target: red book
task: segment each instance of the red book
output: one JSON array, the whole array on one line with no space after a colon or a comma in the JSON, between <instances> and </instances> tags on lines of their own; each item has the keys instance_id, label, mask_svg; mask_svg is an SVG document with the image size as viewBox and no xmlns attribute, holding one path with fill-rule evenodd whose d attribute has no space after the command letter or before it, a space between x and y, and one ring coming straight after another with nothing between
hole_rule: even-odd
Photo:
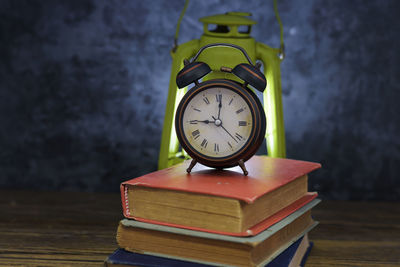
<instances>
[{"instance_id":1,"label":"red book","mask_svg":"<svg viewBox=\"0 0 400 267\"><path fill-rule=\"evenodd\" d=\"M208 168L198 164L189 175L186 171L187 162L142 176L125 182L121 184L121 193L124 216L140 221L202 231L231 235L242 236L255 235L277 222L311 201L317 194L307 192L307 185L308 173L322 166L317 163L263 156L255 156L245 163L250 175L244 176L239 167L232 168L221 171Z\"/></svg>"}]
</instances>

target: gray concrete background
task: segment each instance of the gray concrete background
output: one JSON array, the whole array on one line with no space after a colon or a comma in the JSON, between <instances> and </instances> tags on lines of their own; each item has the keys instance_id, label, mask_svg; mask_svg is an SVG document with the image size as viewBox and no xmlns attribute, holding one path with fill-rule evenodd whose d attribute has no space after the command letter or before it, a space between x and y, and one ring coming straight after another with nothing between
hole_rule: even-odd
<instances>
[{"instance_id":1,"label":"gray concrete background","mask_svg":"<svg viewBox=\"0 0 400 267\"><path fill-rule=\"evenodd\" d=\"M42 190L118 191L120 182L156 169L162 124L169 80L171 59L169 55L178 17L185 1L124 1L120 0L42 1L0 0L0 187ZM310 190L318 190L323 198L344 199L398 200L400 195L400 131L399 108L400 86L400 37L400 1L320 1L285 1L279 1L279 9L284 28L287 57L281 65L284 109L288 157L321 162L324 168L312 174L310 180ZM272 8L272 1L228 1L208 0L191 2L182 23L180 43L199 37L203 31L199 17L231 11L249 11L258 22L251 34L259 41L275 47L279 46L279 29Z\"/></svg>"}]
</instances>

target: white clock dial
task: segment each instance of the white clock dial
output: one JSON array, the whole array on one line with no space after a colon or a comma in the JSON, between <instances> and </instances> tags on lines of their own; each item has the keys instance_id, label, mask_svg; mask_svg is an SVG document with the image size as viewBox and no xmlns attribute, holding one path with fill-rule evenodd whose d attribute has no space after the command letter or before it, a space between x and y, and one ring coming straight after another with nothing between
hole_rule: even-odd
<instances>
[{"instance_id":1,"label":"white clock dial","mask_svg":"<svg viewBox=\"0 0 400 267\"><path fill-rule=\"evenodd\" d=\"M217 158L227 157L237 152L245 146L251 134L253 126L253 119L251 111L248 104L240 95L230 89L214 87L201 91L190 100L183 112L183 131L187 140L194 149L205 156Z\"/></svg>"}]
</instances>

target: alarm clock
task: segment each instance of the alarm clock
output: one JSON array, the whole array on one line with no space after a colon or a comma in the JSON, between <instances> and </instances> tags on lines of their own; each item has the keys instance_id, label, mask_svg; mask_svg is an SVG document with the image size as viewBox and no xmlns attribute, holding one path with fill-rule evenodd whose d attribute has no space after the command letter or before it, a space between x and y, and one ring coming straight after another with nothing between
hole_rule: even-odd
<instances>
[{"instance_id":1,"label":"alarm clock","mask_svg":"<svg viewBox=\"0 0 400 267\"><path fill-rule=\"evenodd\" d=\"M262 92L266 89L266 80L264 75L260 70L260 64L254 65L245 50L239 46L232 44L216 43L203 46L193 58L191 62L187 60L183 61L185 65L177 74L176 81L179 89L194 83L193 87L183 96L177 108L175 118L175 128L178 139L182 147L192 159L187 171L189 174L197 162L207 166L219 169L233 167L239 165L245 175L249 174L244 163L255 154L264 139L266 128L266 120L263 107L257 96L247 85L251 85L255 89ZM206 63L196 61L198 57L205 49L219 46L231 47L241 51L249 63L240 63L232 69L227 67L221 67L221 71L232 73L243 81L242 83L228 79L214 79L201 82L198 81L212 71Z\"/></svg>"}]
</instances>

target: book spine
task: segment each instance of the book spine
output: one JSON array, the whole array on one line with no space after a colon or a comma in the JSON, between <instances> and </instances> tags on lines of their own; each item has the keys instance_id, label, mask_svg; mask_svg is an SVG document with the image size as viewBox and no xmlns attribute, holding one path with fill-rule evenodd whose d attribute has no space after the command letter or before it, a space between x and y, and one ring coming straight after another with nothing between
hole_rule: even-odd
<instances>
[{"instance_id":1,"label":"book spine","mask_svg":"<svg viewBox=\"0 0 400 267\"><path fill-rule=\"evenodd\" d=\"M132 218L130 212L129 204L128 193L128 186L122 183L120 187L121 195L121 200L123 212L123 215L127 218Z\"/></svg>"}]
</instances>

